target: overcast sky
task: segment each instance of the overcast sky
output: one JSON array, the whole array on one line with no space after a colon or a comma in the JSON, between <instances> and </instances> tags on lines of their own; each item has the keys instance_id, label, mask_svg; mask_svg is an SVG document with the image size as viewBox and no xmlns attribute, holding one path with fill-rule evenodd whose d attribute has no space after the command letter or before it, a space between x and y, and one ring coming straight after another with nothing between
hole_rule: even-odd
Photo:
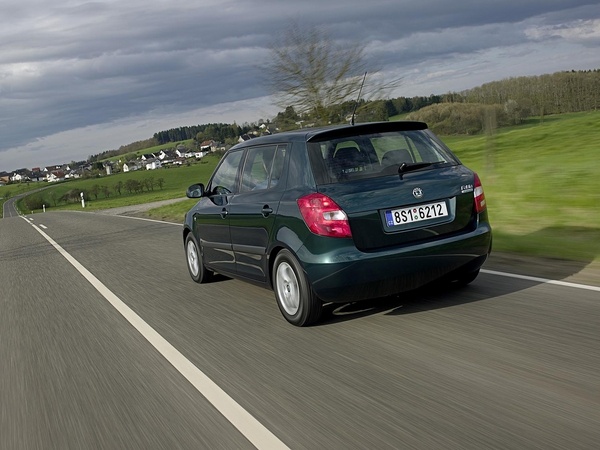
<instances>
[{"instance_id":1,"label":"overcast sky","mask_svg":"<svg viewBox=\"0 0 600 450\"><path fill-rule=\"evenodd\" d=\"M280 110L271 103L259 68L276 36L294 20L301 25L323 26L332 39L365 44L368 61L379 67L386 79L404 78L393 97L438 94L459 91L508 77L600 68L600 3L596 0L450 0L171 0L0 0L2 23L0 30L0 171L44 166L86 159L90 155L152 137L155 132L181 126L214 122L241 123L271 118Z\"/></svg>"}]
</instances>

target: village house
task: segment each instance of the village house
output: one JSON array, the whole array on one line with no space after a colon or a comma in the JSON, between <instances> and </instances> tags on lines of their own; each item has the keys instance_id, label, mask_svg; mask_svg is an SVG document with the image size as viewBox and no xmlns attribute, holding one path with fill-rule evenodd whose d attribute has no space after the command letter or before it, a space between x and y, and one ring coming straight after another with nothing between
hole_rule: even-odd
<instances>
[{"instance_id":1,"label":"village house","mask_svg":"<svg viewBox=\"0 0 600 450\"><path fill-rule=\"evenodd\" d=\"M10 178L10 181L18 183L21 182L31 181L30 174L29 170L24 168L16 170Z\"/></svg>"},{"instance_id":2,"label":"village house","mask_svg":"<svg viewBox=\"0 0 600 450\"><path fill-rule=\"evenodd\" d=\"M122 165L122 169L124 173L125 172L135 171L141 168L138 163L134 161L130 161L130 162L125 163Z\"/></svg>"},{"instance_id":3,"label":"village house","mask_svg":"<svg viewBox=\"0 0 600 450\"><path fill-rule=\"evenodd\" d=\"M176 152L171 150L161 150L159 154L158 153L158 157L162 162L163 164L171 162L175 160L178 156Z\"/></svg>"},{"instance_id":4,"label":"village house","mask_svg":"<svg viewBox=\"0 0 600 450\"><path fill-rule=\"evenodd\" d=\"M10 179L10 174L6 172L2 171L0 173L0 185L4 185L9 183Z\"/></svg>"},{"instance_id":5,"label":"village house","mask_svg":"<svg viewBox=\"0 0 600 450\"><path fill-rule=\"evenodd\" d=\"M162 163L160 159L156 158L154 159L145 161L146 164L145 165L146 170L154 170L162 167Z\"/></svg>"},{"instance_id":6,"label":"village house","mask_svg":"<svg viewBox=\"0 0 600 450\"><path fill-rule=\"evenodd\" d=\"M55 170L50 172L50 173L46 175L46 180L49 182L65 181L65 173L61 170Z\"/></svg>"},{"instance_id":7,"label":"village house","mask_svg":"<svg viewBox=\"0 0 600 450\"><path fill-rule=\"evenodd\" d=\"M204 140L200 145L200 150L203 151L214 151L216 150L217 142L213 140Z\"/></svg>"},{"instance_id":8,"label":"village house","mask_svg":"<svg viewBox=\"0 0 600 450\"><path fill-rule=\"evenodd\" d=\"M179 147L175 150L175 154L180 158L190 158L194 157L194 152L193 152L185 147L179 148Z\"/></svg>"}]
</instances>

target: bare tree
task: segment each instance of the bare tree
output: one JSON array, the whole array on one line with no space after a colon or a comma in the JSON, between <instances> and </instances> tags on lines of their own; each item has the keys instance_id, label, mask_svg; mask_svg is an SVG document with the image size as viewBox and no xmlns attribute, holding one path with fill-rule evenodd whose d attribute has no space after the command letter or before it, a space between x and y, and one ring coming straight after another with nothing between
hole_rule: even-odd
<instances>
[{"instance_id":1,"label":"bare tree","mask_svg":"<svg viewBox=\"0 0 600 450\"><path fill-rule=\"evenodd\" d=\"M325 123L327 119L328 110L333 106L356 98L362 85L367 66L364 59L365 46L358 42L345 45L336 44L323 29L312 27L303 30L294 22L276 43L271 46L270 58L264 66L267 84L276 98L276 104L283 108L291 106L300 114L307 114L318 122ZM377 69L369 70L369 90L371 94L380 93L387 88L391 88L392 84L385 85L380 82L375 87ZM394 86L400 83L396 81Z\"/></svg>"}]
</instances>

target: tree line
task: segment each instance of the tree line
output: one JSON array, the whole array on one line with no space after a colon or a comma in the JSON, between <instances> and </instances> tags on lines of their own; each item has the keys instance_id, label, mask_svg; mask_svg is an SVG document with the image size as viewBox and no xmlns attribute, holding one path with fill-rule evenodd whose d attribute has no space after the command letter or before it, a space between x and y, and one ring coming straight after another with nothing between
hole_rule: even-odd
<instances>
[{"instance_id":1,"label":"tree line","mask_svg":"<svg viewBox=\"0 0 600 450\"><path fill-rule=\"evenodd\" d=\"M193 140L196 150L203 141L213 140L232 144L236 142L239 136L253 129L253 125L245 124L241 126L235 124L213 123L190 126L185 126L157 132L153 137L148 139L121 146L117 149L107 150L94 155L89 156L88 162L97 162L117 156L128 155L128 159L135 159L135 155L138 151L164 144L173 143L173 144L187 140Z\"/></svg>"},{"instance_id":2,"label":"tree line","mask_svg":"<svg viewBox=\"0 0 600 450\"><path fill-rule=\"evenodd\" d=\"M441 95L402 97L384 100L364 101L349 101L329 107L327 114L328 123L344 123L356 108L356 122L385 121L397 115L405 115L406 119L424 121L436 132L442 134L472 134L484 131L487 124L492 123L496 126L519 125L526 117L594 110L600 109L600 69L596 70L563 72L539 76L518 77L487 83L478 87L460 92L452 92ZM281 130L297 128L299 123L311 123L312 116L298 114L293 107L288 107L275 117L274 121Z\"/></svg>"},{"instance_id":3,"label":"tree line","mask_svg":"<svg viewBox=\"0 0 600 450\"><path fill-rule=\"evenodd\" d=\"M200 143L206 140L214 140L220 142L225 142L231 139L237 139L240 135L249 131L252 127L249 125L238 126L237 124L213 123L191 126L185 126L155 133L154 138L158 145L186 140L193 139Z\"/></svg>"},{"instance_id":4,"label":"tree line","mask_svg":"<svg viewBox=\"0 0 600 450\"><path fill-rule=\"evenodd\" d=\"M488 83L461 93L459 98L462 102L489 104L505 104L513 101L513 107L522 110L522 115L529 115L542 116L548 114L555 114L597 110L600 106L600 68L595 70L560 72L538 76L514 77Z\"/></svg>"},{"instance_id":5,"label":"tree line","mask_svg":"<svg viewBox=\"0 0 600 450\"><path fill-rule=\"evenodd\" d=\"M541 76L517 77L493 82L459 93L446 94L441 103L423 108L408 115L408 119L424 121L438 134L474 134L494 128L521 124L527 117L536 116L543 120L545 115L579 112L597 110L600 106L600 70L561 72Z\"/></svg>"},{"instance_id":6,"label":"tree line","mask_svg":"<svg viewBox=\"0 0 600 450\"><path fill-rule=\"evenodd\" d=\"M159 145L157 140L154 137L149 139L137 141L129 144L120 146L118 149L108 150L99 153L95 155L91 155L88 159L88 162L96 162L113 157L127 154L131 153L135 154L137 151L145 149Z\"/></svg>"},{"instance_id":7,"label":"tree line","mask_svg":"<svg viewBox=\"0 0 600 450\"><path fill-rule=\"evenodd\" d=\"M385 121L394 116L408 114L407 118L426 121L431 128L442 134L478 133L484 129L485 120L492 114L498 126L518 124L527 117L594 110L600 109L600 69L582 71L571 71L535 76L514 77L487 83L477 87L459 92L450 92L445 94L372 100L349 100L323 108L318 113L325 118L326 124L345 123L356 109L356 122ZM106 151L90 157L90 161L97 161L114 156L130 153L153 146L193 139L196 145L207 139L234 144L240 136L256 128L252 123L243 125L218 123L200 125L180 127L158 132L150 139L122 146L118 149ZM316 120L311 113L299 113L294 106L288 106L271 121L281 132L312 124Z\"/></svg>"}]
</instances>

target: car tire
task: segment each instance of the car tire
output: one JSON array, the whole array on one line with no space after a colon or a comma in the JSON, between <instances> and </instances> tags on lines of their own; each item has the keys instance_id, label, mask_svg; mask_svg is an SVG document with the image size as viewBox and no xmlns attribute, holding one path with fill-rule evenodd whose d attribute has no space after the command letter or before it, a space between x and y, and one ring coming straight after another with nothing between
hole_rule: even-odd
<instances>
[{"instance_id":1,"label":"car tire","mask_svg":"<svg viewBox=\"0 0 600 450\"><path fill-rule=\"evenodd\" d=\"M307 278L298 261L290 251L284 249L278 253L275 259L273 267L273 286L279 309L286 320L290 323L296 326L307 326L318 321L321 315L323 306L321 300L317 297L309 283Z\"/></svg>"},{"instance_id":2,"label":"car tire","mask_svg":"<svg viewBox=\"0 0 600 450\"><path fill-rule=\"evenodd\" d=\"M192 233L189 233L186 238L185 243L186 260L189 273L193 280L198 283L203 283L208 281L212 274L204 265L199 245Z\"/></svg>"}]
</instances>

